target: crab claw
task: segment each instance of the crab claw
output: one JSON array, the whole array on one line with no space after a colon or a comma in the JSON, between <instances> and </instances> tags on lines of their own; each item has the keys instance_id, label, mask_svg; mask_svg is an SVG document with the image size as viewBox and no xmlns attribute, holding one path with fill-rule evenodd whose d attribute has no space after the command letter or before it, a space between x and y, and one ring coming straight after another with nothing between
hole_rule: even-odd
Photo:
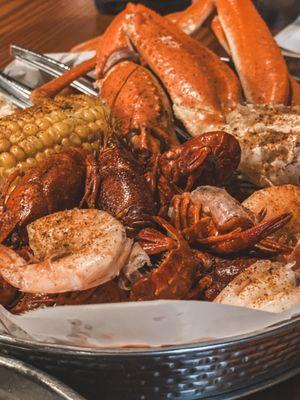
<instances>
[{"instance_id":1,"label":"crab claw","mask_svg":"<svg viewBox=\"0 0 300 400\"><path fill-rule=\"evenodd\" d=\"M290 221L292 217L292 213L285 213L281 215L259 224L249 229L240 232L225 234L226 235L215 236L203 239L198 239L197 243L204 245L212 252L217 254L224 255L238 252L254 247L258 243L271 234L281 228Z\"/></svg>"},{"instance_id":2,"label":"crab claw","mask_svg":"<svg viewBox=\"0 0 300 400\"><path fill-rule=\"evenodd\" d=\"M230 53L240 78L247 101L257 104L265 103L286 104L289 98L289 77L286 64L280 50L267 26L256 9L251 0L215 0L217 13L229 47Z\"/></svg>"}]
</instances>

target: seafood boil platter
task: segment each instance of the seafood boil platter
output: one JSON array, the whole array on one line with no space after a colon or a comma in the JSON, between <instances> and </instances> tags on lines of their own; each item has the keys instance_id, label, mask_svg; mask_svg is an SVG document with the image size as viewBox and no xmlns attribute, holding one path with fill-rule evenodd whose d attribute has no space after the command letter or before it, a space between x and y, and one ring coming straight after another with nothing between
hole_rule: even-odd
<instances>
[{"instance_id":1,"label":"seafood boil platter","mask_svg":"<svg viewBox=\"0 0 300 400\"><path fill-rule=\"evenodd\" d=\"M104 398L150 399L154 398L231 399L250 393L299 373L300 351L300 82L289 71L283 54L251 0L198 0L183 12L162 16L142 5L132 4L115 17L103 35L76 45L67 53L44 55L12 44L11 52L15 59L0 75L0 87L4 96L0 126L0 352L22 359L61 378L90 399L100 390ZM225 52L221 58L196 38L207 23Z\"/></svg>"}]
</instances>

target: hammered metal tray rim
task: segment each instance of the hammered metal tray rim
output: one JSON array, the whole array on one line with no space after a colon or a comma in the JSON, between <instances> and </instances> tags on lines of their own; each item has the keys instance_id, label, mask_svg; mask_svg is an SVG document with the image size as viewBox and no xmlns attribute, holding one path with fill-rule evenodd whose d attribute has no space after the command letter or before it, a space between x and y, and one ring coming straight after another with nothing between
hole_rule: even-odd
<instances>
[{"instance_id":1,"label":"hammered metal tray rim","mask_svg":"<svg viewBox=\"0 0 300 400\"><path fill-rule=\"evenodd\" d=\"M54 393L60 396L62 400L83 400L85 399L70 388L56 379L46 373L41 371L34 367L28 364L13 358L4 356L0 356L0 367L4 367L30 379L30 380L40 384L46 387Z\"/></svg>"},{"instance_id":2,"label":"hammered metal tray rim","mask_svg":"<svg viewBox=\"0 0 300 400\"><path fill-rule=\"evenodd\" d=\"M225 392L219 395L207 396L206 400L234 400L241 399L241 397L248 396L268 389L272 387L296 376L300 373L300 367L296 367L269 379L265 379L261 381L254 385L246 386L241 389L239 389L229 392Z\"/></svg>"},{"instance_id":3,"label":"hammered metal tray rim","mask_svg":"<svg viewBox=\"0 0 300 400\"><path fill-rule=\"evenodd\" d=\"M222 339L196 342L183 345L173 345L161 347L133 347L113 348L91 347L73 346L65 344L50 343L42 342L35 340L17 338L7 334L0 334L0 343L10 345L16 347L28 348L42 351L48 353L53 353L69 355L80 355L92 357L102 356L111 357L121 356L128 357L145 356L149 355L151 356L167 354L174 354L183 352L205 351L213 349L229 347L238 343L241 344L249 341L258 339L280 333L286 329L300 326L300 315L289 320L248 334L234 336Z\"/></svg>"}]
</instances>

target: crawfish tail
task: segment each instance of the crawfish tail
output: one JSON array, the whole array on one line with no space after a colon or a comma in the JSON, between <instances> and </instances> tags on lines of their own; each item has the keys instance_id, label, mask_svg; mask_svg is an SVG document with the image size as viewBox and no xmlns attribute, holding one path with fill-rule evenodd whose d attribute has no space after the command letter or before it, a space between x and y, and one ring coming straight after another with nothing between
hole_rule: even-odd
<instances>
[{"instance_id":1,"label":"crawfish tail","mask_svg":"<svg viewBox=\"0 0 300 400\"><path fill-rule=\"evenodd\" d=\"M109 212L113 215L122 220L130 234L133 234L143 227L152 225L152 217L156 211L156 207L151 193L148 187L140 166L131 153L113 134L108 140L106 147L101 150L98 158L99 174L101 179L97 205L100 208Z\"/></svg>"}]
</instances>

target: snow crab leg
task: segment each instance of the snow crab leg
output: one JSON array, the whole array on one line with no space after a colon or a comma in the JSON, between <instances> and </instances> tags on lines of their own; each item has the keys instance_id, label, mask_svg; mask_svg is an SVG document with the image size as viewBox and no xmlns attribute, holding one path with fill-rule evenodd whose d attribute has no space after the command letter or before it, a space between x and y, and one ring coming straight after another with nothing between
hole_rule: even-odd
<instances>
[{"instance_id":1,"label":"snow crab leg","mask_svg":"<svg viewBox=\"0 0 300 400\"><path fill-rule=\"evenodd\" d=\"M266 103L287 104L289 96L289 79L287 67L284 58L269 29L250 0L215 0L216 7L219 20L225 35L232 58L239 75L246 98L250 102L257 104Z\"/></svg>"}]
</instances>

